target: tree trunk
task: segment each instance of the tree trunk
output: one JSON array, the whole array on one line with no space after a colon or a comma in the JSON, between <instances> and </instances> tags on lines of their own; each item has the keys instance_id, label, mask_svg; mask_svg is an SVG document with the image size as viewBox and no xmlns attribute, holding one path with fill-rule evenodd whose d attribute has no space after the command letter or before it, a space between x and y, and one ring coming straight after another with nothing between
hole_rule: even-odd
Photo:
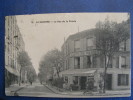
<instances>
[{"instance_id":1,"label":"tree trunk","mask_svg":"<svg viewBox=\"0 0 133 100\"><path fill-rule=\"evenodd\" d=\"M107 65L106 60L107 62L106 54L105 56L105 63L104 76L104 84L103 93L106 93L106 75L107 69Z\"/></svg>"},{"instance_id":2,"label":"tree trunk","mask_svg":"<svg viewBox=\"0 0 133 100\"><path fill-rule=\"evenodd\" d=\"M56 69L58 78L60 78L59 71L57 67Z\"/></svg>"},{"instance_id":3,"label":"tree trunk","mask_svg":"<svg viewBox=\"0 0 133 100\"><path fill-rule=\"evenodd\" d=\"M112 57L108 56L108 61L107 63L107 58L105 56L105 64L104 77L104 86L103 93L106 93L106 82L107 70L109 62L111 58Z\"/></svg>"},{"instance_id":4,"label":"tree trunk","mask_svg":"<svg viewBox=\"0 0 133 100\"><path fill-rule=\"evenodd\" d=\"M21 74L22 68L20 68L20 73L19 82L19 86L21 86Z\"/></svg>"}]
</instances>

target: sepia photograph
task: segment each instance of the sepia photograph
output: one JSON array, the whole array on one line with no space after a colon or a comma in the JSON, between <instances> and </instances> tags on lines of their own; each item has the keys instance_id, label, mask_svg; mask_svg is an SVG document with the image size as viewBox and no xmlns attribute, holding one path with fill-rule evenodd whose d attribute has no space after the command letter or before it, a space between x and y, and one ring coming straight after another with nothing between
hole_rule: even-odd
<instances>
[{"instance_id":1,"label":"sepia photograph","mask_svg":"<svg viewBox=\"0 0 133 100\"><path fill-rule=\"evenodd\" d=\"M22 15L6 16L5 19L5 96L18 96L41 97L49 97L72 98L81 98L116 97L127 97L131 96L131 40L130 17L130 13L119 13L113 12L115 13L56 13L44 14Z\"/></svg>"}]
</instances>

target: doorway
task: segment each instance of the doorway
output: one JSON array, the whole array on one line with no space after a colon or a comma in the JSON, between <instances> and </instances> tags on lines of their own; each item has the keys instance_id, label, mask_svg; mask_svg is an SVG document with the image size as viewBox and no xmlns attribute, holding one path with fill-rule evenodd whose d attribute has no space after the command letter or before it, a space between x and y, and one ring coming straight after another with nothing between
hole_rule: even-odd
<instances>
[{"instance_id":1,"label":"doorway","mask_svg":"<svg viewBox=\"0 0 133 100\"><path fill-rule=\"evenodd\" d=\"M82 76L80 79L80 88L81 90L85 90L86 89L86 85L87 77L86 76Z\"/></svg>"},{"instance_id":2,"label":"doorway","mask_svg":"<svg viewBox=\"0 0 133 100\"><path fill-rule=\"evenodd\" d=\"M112 74L107 74L106 79L106 89L108 90L112 90Z\"/></svg>"}]
</instances>

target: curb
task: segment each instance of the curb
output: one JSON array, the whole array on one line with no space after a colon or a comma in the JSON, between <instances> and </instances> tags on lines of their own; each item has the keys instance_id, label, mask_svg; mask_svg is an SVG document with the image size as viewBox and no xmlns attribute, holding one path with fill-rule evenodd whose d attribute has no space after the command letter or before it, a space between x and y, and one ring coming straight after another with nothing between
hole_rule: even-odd
<instances>
[{"instance_id":1,"label":"curb","mask_svg":"<svg viewBox=\"0 0 133 100\"><path fill-rule=\"evenodd\" d=\"M61 94L61 93L56 91L56 92L54 91L56 90L54 90L48 86L43 84L44 86L51 90L51 91L57 94Z\"/></svg>"}]
</instances>

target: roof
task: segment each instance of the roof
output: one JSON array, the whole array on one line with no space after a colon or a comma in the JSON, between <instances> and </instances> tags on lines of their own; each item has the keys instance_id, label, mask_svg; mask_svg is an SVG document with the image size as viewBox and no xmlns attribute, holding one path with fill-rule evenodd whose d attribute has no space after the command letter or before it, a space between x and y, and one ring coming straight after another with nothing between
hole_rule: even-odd
<instances>
[{"instance_id":1,"label":"roof","mask_svg":"<svg viewBox=\"0 0 133 100\"><path fill-rule=\"evenodd\" d=\"M70 40L81 38L83 38L89 35L92 35L98 32L100 30L95 28L94 29L90 29L79 32L69 36L66 41L72 39Z\"/></svg>"},{"instance_id":2,"label":"roof","mask_svg":"<svg viewBox=\"0 0 133 100\"><path fill-rule=\"evenodd\" d=\"M76 33L71 35L67 38L65 42L62 46L68 41L70 40L74 40L79 39L87 37L85 36L93 35L97 34L99 31L100 30L95 28L93 29L89 29L79 32Z\"/></svg>"},{"instance_id":3,"label":"roof","mask_svg":"<svg viewBox=\"0 0 133 100\"><path fill-rule=\"evenodd\" d=\"M68 75L81 76L82 75L83 76L87 76L85 75L90 76L94 76L94 75L96 71L97 70L84 69L68 69L70 70L63 71L59 74L64 75Z\"/></svg>"}]
</instances>

